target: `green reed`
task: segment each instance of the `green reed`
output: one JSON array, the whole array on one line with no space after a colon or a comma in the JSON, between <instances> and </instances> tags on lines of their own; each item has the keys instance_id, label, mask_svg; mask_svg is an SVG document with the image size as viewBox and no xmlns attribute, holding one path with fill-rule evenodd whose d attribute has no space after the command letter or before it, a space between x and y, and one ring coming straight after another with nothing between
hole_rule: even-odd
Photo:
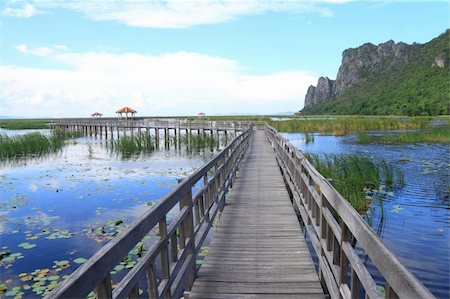
<instances>
[{"instance_id":1,"label":"green reed","mask_svg":"<svg viewBox=\"0 0 450 299\"><path fill-rule=\"evenodd\" d=\"M112 141L108 143L111 149L122 154L127 155L142 153L144 152L149 153L156 149L154 137L146 135L144 136L123 136L118 139Z\"/></svg>"},{"instance_id":2,"label":"green reed","mask_svg":"<svg viewBox=\"0 0 450 299\"><path fill-rule=\"evenodd\" d=\"M32 156L39 156L60 150L64 145L66 140L79 137L81 136L81 132L52 131L51 135L47 136L37 132L14 136L0 135L0 159L3 160Z\"/></svg>"},{"instance_id":3,"label":"green reed","mask_svg":"<svg viewBox=\"0 0 450 299\"><path fill-rule=\"evenodd\" d=\"M398 130L419 129L430 128L432 117L400 117L396 118L392 117L380 117L346 116L348 117L343 117L316 119L306 118L299 120L271 121L270 124L272 126L280 132L306 132L329 133L339 136L344 135L348 133L362 131L385 130ZM447 119L442 118L444 122Z\"/></svg>"},{"instance_id":4,"label":"green reed","mask_svg":"<svg viewBox=\"0 0 450 299\"><path fill-rule=\"evenodd\" d=\"M6 119L8 120L3 119L1 120L0 121L0 128L12 130L29 129L49 129L49 125L48 124L53 120L47 119Z\"/></svg>"},{"instance_id":5,"label":"green reed","mask_svg":"<svg viewBox=\"0 0 450 299\"><path fill-rule=\"evenodd\" d=\"M202 149L204 148L213 150L217 145L219 141L214 137L209 135L203 134L198 135L194 134L186 134L181 136L180 140L181 140L182 144L185 144L188 148L195 149ZM228 139L228 140L232 140L231 135Z\"/></svg>"},{"instance_id":6,"label":"green reed","mask_svg":"<svg viewBox=\"0 0 450 299\"><path fill-rule=\"evenodd\" d=\"M332 178L333 185L340 194L361 214L365 214L371 203L369 194L380 187L380 182L392 187L396 186L399 187L403 186L403 174L399 169L394 167L383 160L379 161L375 161L368 157L360 155L343 154L337 155L328 155L306 154L307 158L325 178Z\"/></svg>"},{"instance_id":7,"label":"green reed","mask_svg":"<svg viewBox=\"0 0 450 299\"><path fill-rule=\"evenodd\" d=\"M450 143L450 127L445 126L443 127L437 127L430 129L419 131L406 132L402 132L397 134L385 135L370 135L366 133L357 133L357 142L361 144L380 143L393 143L397 144L404 143Z\"/></svg>"}]
</instances>

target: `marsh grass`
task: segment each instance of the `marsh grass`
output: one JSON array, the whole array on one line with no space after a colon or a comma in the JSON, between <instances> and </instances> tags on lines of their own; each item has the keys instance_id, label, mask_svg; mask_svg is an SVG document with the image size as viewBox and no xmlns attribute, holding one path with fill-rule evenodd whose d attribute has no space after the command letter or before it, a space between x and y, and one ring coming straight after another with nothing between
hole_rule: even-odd
<instances>
[{"instance_id":1,"label":"marsh grass","mask_svg":"<svg viewBox=\"0 0 450 299\"><path fill-rule=\"evenodd\" d=\"M123 136L118 139L112 141L108 143L109 149L114 152L119 153L125 156L135 155L143 153L151 153L156 149L156 145L154 136ZM185 134L180 137L181 144L185 145L189 149L193 149L197 150L207 148L213 150L218 141L213 137L207 135ZM177 141L176 142L175 136L170 136L169 140L171 145L175 145Z\"/></svg>"},{"instance_id":2,"label":"marsh grass","mask_svg":"<svg viewBox=\"0 0 450 299\"><path fill-rule=\"evenodd\" d=\"M280 132L306 132L327 133L331 133L337 136L341 136L353 132L383 130L400 130L419 129L430 128L432 117L402 117L398 118L390 117L369 117L357 116L355 117L337 117L333 119L328 118L314 119L310 119L306 118L302 120L270 121L270 124Z\"/></svg>"},{"instance_id":3,"label":"marsh grass","mask_svg":"<svg viewBox=\"0 0 450 299\"><path fill-rule=\"evenodd\" d=\"M305 133L305 144L313 143L315 139L313 138L315 138L313 133Z\"/></svg>"},{"instance_id":4,"label":"marsh grass","mask_svg":"<svg viewBox=\"0 0 450 299\"><path fill-rule=\"evenodd\" d=\"M399 169L392 166L383 160L379 161L375 161L368 157L360 155L351 155L347 154L337 155L328 155L306 154L307 158L325 178L331 178L336 189L360 214L365 214L372 201L370 195L373 191L378 189L382 183L389 187L399 187L403 186L403 174Z\"/></svg>"},{"instance_id":5,"label":"marsh grass","mask_svg":"<svg viewBox=\"0 0 450 299\"><path fill-rule=\"evenodd\" d=\"M9 119L7 120L0 120L0 128L12 130L31 129L49 129L49 123L52 121L49 119Z\"/></svg>"},{"instance_id":6,"label":"marsh grass","mask_svg":"<svg viewBox=\"0 0 450 299\"><path fill-rule=\"evenodd\" d=\"M51 136L46 136L40 133L29 133L27 134L14 136L0 135L0 159L4 160L32 156L39 156L60 150L64 145L66 140L79 137L83 134L79 132L52 131Z\"/></svg>"},{"instance_id":7,"label":"marsh grass","mask_svg":"<svg viewBox=\"0 0 450 299\"><path fill-rule=\"evenodd\" d=\"M188 148L195 149L208 149L213 150L217 145L219 141L220 140L218 140L212 136L208 135L205 135L186 134L181 136L181 142L187 146ZM229 139L227 140L232 140L230 135Z\"/></svg>"},{"instance_id":8,"label":"marsh grass","mask_svg":"<svg viewBox=\"0 0 450 299\"><path fill-rule=\"evenodd\" d=\"M123 136L120 138L112 141L108 143L111 150L118 152L124 155L129 155L141 153L149 153L155 150L155 141L153 136Z\"/></svg>"},{"instance_id":9,"label":"marsh grass","mask_svg":"<svg viewBox=\"0 0 450 299\"><path fill-rule=\"evenodd\" d=\"M410 143L450 143L450 127L447 126L443 127L437 127L430 129L418 131L407 132L403 132L398 134L386 135L370 135L366 133L361 132L357 134L357 142L361 144L380 143L391 143L395 144Z\"/></svg>"}]
</instances>

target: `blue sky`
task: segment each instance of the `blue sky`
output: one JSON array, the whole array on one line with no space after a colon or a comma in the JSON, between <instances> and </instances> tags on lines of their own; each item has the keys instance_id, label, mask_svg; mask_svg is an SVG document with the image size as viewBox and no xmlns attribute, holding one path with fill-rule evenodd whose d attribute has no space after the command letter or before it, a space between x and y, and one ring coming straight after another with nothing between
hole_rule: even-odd
<instances>
[{"instance_id":1,"label":"blue sky","mask_svg":"<svg viewBox=\"0 0 450 299\"><path fill-rule=\"evenodd\" d=\"M107 116L113 116L116 110L126 105L135 108L139 115L194 115L201 111L207 114L270 114L302 109L307 86L316 83L319 76L335 78L340 64L343 50L368 42L378 44L389 40L424 43L444 32L449 26L449 5L447 1L356 1L334 0L298 1L113 1L31 1L0 1L0 115L34 117L86 117L96 110Z\"/></svg>"}]
</instances>

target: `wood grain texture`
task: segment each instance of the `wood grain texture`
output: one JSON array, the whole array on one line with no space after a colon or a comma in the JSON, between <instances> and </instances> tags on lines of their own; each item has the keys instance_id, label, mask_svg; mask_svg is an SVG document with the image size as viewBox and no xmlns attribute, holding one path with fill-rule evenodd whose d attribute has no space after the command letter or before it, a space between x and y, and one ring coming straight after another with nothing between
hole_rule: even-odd
<instances>
[{"instance_id":1,"label":"wood grain texture","mask_svg":"<svg viewBox=\"0 0 450 299\"><path fill-rule=\"evenodd\" d=\"M257 131L254 135L249 149L243 161L215 232L206 257L191 291L188 296L194 298L325 298L297 219L272 149L263 131Z\"/></svg>"}]
</instances>

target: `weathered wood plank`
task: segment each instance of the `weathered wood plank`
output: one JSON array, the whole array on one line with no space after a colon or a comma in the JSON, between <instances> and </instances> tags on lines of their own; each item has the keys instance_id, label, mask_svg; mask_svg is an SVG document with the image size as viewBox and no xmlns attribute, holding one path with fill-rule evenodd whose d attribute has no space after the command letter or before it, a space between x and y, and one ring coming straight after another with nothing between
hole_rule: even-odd
<instances>
[{"instance_id":1,"label":"weathered wood plank","mask_svg":"<svg viewBox=\"0 0 450 299\"><path fill-rule=\"evenodd\" d=\"M203 265L188 298L291 298L324 298L323 291L320 284L287 191L272 149L263 132L257 132L253 138L252 143L242 164L221 216L219 224L216 229Z\"/></svg>"}]
</instances>

